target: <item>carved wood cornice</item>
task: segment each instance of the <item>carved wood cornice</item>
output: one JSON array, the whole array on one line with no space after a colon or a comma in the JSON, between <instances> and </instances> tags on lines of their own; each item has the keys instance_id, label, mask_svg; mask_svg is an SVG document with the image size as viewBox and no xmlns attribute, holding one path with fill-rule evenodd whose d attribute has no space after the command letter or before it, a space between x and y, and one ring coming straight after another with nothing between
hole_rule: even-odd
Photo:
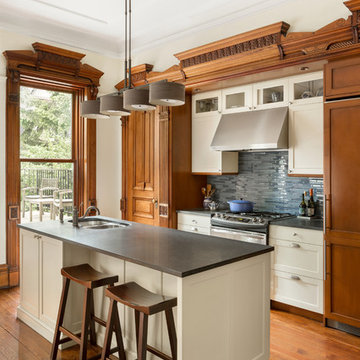
<instances>
[{"instance_id":1,"label":"carved wood cornice","mask_svg":"<svg viewBox=\"0 0 360 360\"><path fill-rule=\"evenodd\" d=\"M200 64L208 63L221 60L225 61L229 58L249 52L255 51L259 49L270 47L273 45L280 45L281 36L286 34L290 26L290 25L284 22L280 22L241 34L192 49L175 55L180 61L180 65L187 74L187 68L196 66Z\"/></svg>"},{"instance_id":2,"label":"carved wood cornice","mask_svg":"<svg viewBox=\"0 0 360 360\"><path fill-rule=\"evenodd\" d=\"M162 72L147 71L145 82L152 82L166 79L170 81L177 81L185 84L188 90L200 85L260 72L321 60L326 60L341 56L360 55L360 45L359 41L360 27L360 0L351 0L344 3L352 14L346 19L338 19L314 32L300 32L288 33L289 25L285 22L281 22L250 31L175 54L180 63Z\"/></svg>"},{"instance_id":3,"label":"carved wood cornice","mask_svg":"<svg viewBox=\"0 0 360 360\"><path fill-rule=\"evenodd\" d=\"M46 78L51 78L55 81L68 81L74 84L89 85L99 86L99 81L103 72L87 64L82 64L81 59L86 55L75 52L44 44L36 42L32 44L34 51L28 50L13 50L2 52L7 61L7 71L14 70L18 71L21 75L34 76L38 76L40 71Z\"/></svg>"}]
</instances>

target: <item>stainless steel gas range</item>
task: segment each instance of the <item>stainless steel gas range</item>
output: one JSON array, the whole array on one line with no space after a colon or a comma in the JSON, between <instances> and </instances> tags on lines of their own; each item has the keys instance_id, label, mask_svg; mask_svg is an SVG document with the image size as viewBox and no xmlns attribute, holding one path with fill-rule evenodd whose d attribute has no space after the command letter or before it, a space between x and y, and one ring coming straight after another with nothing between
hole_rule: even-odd
<instances>
[{"instance_id":1,"label":"stainless steel gas range","mask_svg":"<svg viewBox=\"0 0 360 360\"><path fill-rule=\"evenodd\" d=\"M241 213L221 212L217 212L211 216L211 226L210 231L211 235L221 237L237 240L255 243L264 244L268 244L268 237L269 221L293 216L291 214L264 212Z\"/></svg>"}]
</instances>

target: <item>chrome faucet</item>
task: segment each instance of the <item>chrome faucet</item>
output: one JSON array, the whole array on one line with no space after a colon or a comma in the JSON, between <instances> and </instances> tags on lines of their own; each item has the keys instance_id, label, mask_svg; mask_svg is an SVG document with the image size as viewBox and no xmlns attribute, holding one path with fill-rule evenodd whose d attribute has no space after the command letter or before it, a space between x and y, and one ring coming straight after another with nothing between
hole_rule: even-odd
<instances>
[{"instance_id":1,"label":"chrome faucet","mask_svg":"<svg viewBox=\"0 0 360 360\"><path fill-rule=\"evenodd\" d=\"M74 224L72 225L77 227L79 222L80 219L80 221L82 220L86 217L91 210L93 210L97 211L98 215L100 215L100 211L97 207L93 206L89 206L86 210L83 216L81 217L79 217L79 212L77 208L75 206L73 209L73 220L72 223Z\"/></svg>"},{"instance_id":2,"label":"chrome faucet","mask_svg":"<svg viewBox=\"0 0 360 360\"><path fill-rule=\"evenodd\" d=\"M97 212L100 217L100 210L95 206L89 206L86 210L84 214L80 219L82 219L86 217L91 210L93 210L97 211Z\"/></svg>"}]
</instances>

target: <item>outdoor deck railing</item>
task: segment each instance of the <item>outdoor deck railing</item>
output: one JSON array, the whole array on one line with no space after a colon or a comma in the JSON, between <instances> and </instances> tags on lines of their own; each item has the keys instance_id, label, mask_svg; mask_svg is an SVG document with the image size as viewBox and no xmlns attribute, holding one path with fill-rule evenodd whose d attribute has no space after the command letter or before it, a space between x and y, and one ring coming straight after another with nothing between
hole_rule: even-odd
<instances>
[{"instance_id":1,"label":"outdoor deck railing","mask_svg":"<svg viewBox=\"0 0 360 360\"><path fill-rule=\"evenodd\" d=\"M43 177L44 178L58 179L58 185L59 189L73 189L73 169L59 169L37 168L21 168L21 189L28 187L35 187L40 188Z\"/></svg>"}]
</instances>

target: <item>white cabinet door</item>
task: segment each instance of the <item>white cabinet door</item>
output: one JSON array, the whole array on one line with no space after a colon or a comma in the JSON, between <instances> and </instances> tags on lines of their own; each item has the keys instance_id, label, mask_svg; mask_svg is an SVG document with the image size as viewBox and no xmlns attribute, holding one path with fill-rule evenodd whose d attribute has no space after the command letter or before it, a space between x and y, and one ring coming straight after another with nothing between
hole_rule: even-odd
<instances>
[{"instance_id":1,"label":"white cabinet door","mask_svg":"<svg viewBox=\"0 0 360 360\"><path fill-rule=\"evenodd\" d=\"M255 110L259 110L272 108L279 107L288 106L289 100L288 82L288 78L284 78L280 79L274 80L253 84L253 105Z\"/></svg>"},{"instance_id":2,"label":"white cabinet door","mask_svg":"<svg viewBox=\"0 0 360 360\"><path fill-rule=\"evenodd\" d=\"M289 78L289 100L290 104L296 104L323 103L323 71L312 73L295 76Z\"/></svg>"},{"instance_id":3,"label":"white cabinet door","mask_svg":"<svg viewBox=\"0 0 360 360\"><path fill-rule=\"evenodd\" d=\"M323 104L321 103L291 105L289 108L289 174L308 175L323 175Z\"/></svg>"},{"instance_id":4,"label":"white cabinet door","mask_svg":"<svg viewBox=\"0 0 360 360\"><path fill-rule=\"evenodd\" d=\"M247 86L242 86L224 89L222 91L222 112L223 114L240 112L252 110L252 105L253 107L252 100L252 89L253 89L252 85L245 85Z\"/></svg>"},{"instance_id":5,"label":"white cabinet door","mask_svg":"<svg viewBox=\"0 0 360 360\"><path fill-rule=\"evenodd\" d=\"M220 114L222 106L221 103L221 90L216 90L218 91L213 91L201 93L193 95L192 100L192 114L193 118L205 117L209 115L216 114Z\"/></svg>"},{"instance_id":6,"label":"white cabinet door","mask_svg":"<svg viewBox=\"0 0 360 360\"><path fill-rule=\"evenodd\" d=\"M323 314L323 280L303 276L275 270L272 274L271 299L277 301L311 311Z\"/></svg>"},{"instance_id":7,"label":"white cabinet door","mask_svg":"<svg viewBox=\"0 0 360 360\"><path fill-rule=\"evenodd\" d=\"M224 152L212 150L210 146L220 120L220 114L213 115L209 115L205 117L193 118L192 123L192 173L211 174L238 173L238 153L230 152Z\"/></svg>"},{"instance_id":8,"label":"white cabinet door","mask_svg":"<svg viewBox=\"0 0 360 360\"><path fill-rule=\"evenodd\" d=\"M39 315L39 240L40 236L33 233L22 230L20 234L20 302L22 309L37 318Z\"/></svg>"},{"instance_id":9,"label":"white cabinet door","mask_svg":"<svg viewBox=\"0 0 360 360\"><path fill-rule=\"evenodd\" d=\"M62 288L62 280L61 271L63 259L63 242L42 236L40 240L40 311L39 316L41 321L50 327L55 327L58 309Z\"/></svg>"}]
</instances>

